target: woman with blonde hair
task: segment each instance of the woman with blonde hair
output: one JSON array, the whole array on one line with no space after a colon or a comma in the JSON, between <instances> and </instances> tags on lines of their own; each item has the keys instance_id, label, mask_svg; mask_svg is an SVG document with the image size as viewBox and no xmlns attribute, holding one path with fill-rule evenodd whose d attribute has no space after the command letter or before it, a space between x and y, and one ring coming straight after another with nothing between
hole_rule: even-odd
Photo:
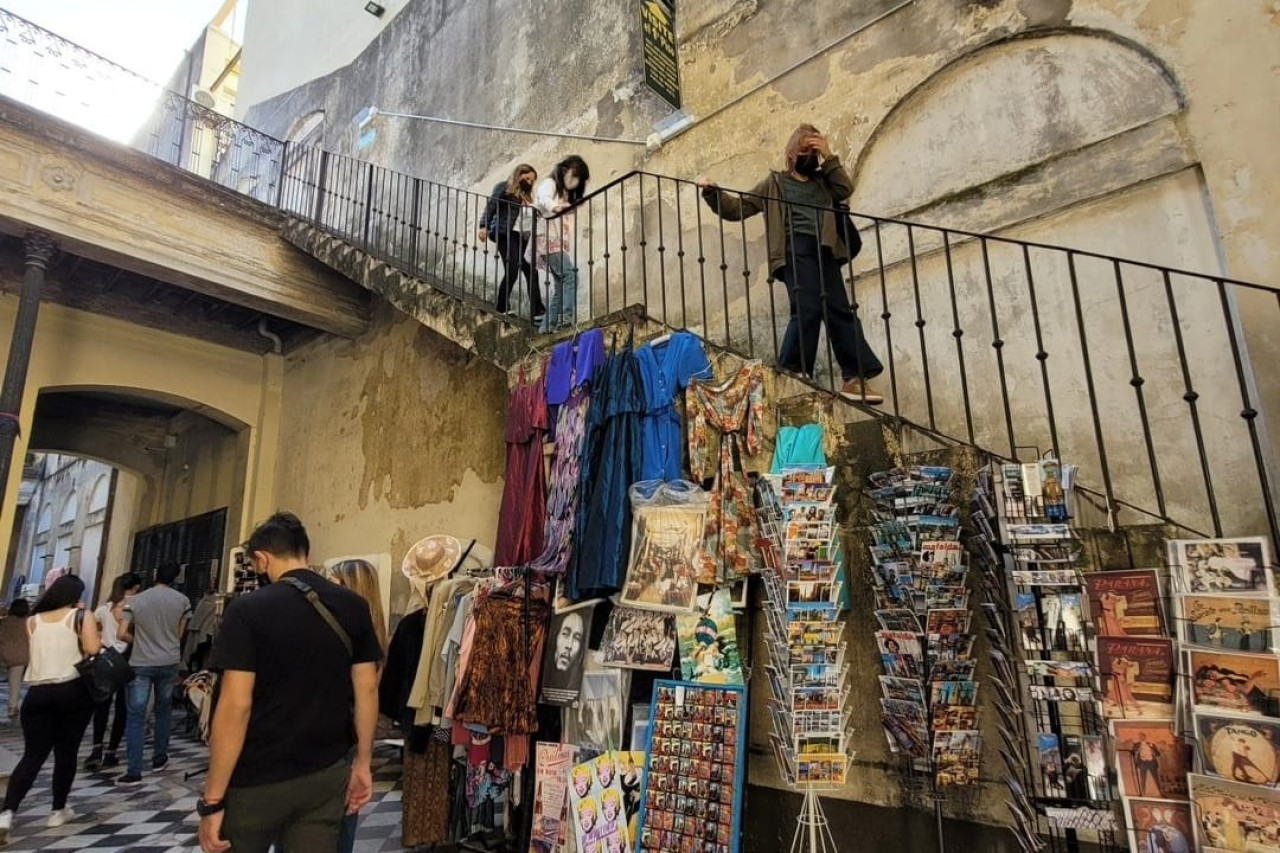
<instances>
[{"instance_id":1,"label":"woman with blonde hair","mask_svg":"<svg viewBox=\"0 0 1280 853\"><path fill-rule=\"evenodd\" d=\"M340 561L331 567L329 574L334 582L358 594L368 604L378 642L382 650L384 658L388 647L387 624L384 612L377 569L368 561L357 559Z\"/></svg>"}]
</instances>

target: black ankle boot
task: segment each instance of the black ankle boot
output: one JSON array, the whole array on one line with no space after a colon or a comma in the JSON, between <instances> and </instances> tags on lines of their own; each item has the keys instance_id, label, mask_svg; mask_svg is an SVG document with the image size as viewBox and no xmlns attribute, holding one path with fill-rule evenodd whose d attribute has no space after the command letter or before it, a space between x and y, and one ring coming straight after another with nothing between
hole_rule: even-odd
<instances>
[{"instance_id":1,"label":"black ankle boot","mask_svg":"<svg viewBox=\"0 0 1280 853\"><path fill-rule=\"evenodd\" d=\"M103 748L100 744L93 746L90 754L85 762L85 769L91 771L97 771L102 766Z\"/></svg>"}]
</instances>

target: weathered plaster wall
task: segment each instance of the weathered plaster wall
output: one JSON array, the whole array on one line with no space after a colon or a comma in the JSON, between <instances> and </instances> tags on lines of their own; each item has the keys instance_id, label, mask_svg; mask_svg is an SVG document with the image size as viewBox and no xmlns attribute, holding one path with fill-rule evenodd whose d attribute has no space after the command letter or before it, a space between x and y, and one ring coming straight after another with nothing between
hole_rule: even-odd
<instances>
[{"instance_id":1,"label":"weathered plaster wall","mask_svg":"<svg viewBox=\"0 0 1280 853\"><path fill-rule=\"evenodd\" d=\"M353 341L319 340L286 357L275 504L260 506L259 517L276 507L296 512L307 524L313 542L312 561L353 554L390 552L397 571L407 548L425 535L446 533L492 547L503 485L507 388L505 375L385 305L378 307L371 332ZM392 612L403 612L408 589L398 571L390 576Z\"/></svg>"}]
</instances>

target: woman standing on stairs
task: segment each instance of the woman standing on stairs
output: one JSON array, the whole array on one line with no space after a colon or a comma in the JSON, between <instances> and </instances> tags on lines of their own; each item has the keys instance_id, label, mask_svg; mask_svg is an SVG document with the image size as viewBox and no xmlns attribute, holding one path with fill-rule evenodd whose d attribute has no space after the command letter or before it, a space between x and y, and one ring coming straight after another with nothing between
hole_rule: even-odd
<instances>
[{"instance_id":1,"label":"woman standing on stairs","mask_svg":"<svg viewBox=\"0 0 1280 853\"><path fill-rule=\"evenodd\" d=\"M483 242L493 239L504 267L496 304L497 312L508 313L510 292L523 271L528 288L532 321L537 322L545 312L536 272L526 255L530 240L529 229L520 227L526 218L527 208L532 202L532 191L537 178L537 171L529 164L520 164L514 171L510 179L495 186L485 208L479 224L478 239Z\"/></svg>"},{"instance_id":2,"label":"woman standing on stairs","mask_svg":"<svg viewBox=\"0 0 1280 853\"><path fill-rule=\"evenodd\" d=\"M790 316L779 354L779 365L810 377L814 372L820 332L825 321L830 346L842 372L841 394L869 405L883 404L883 398L866 384L884 369L866 341L860 321L851 306L841 270L857 251L847 245L846 217L832 209L852 195L852 181L827 140L812 124L801 124L793 133L785 150L785 172L771 172L748 194L725 192L705 176L696 181L708 206L724 220L739 221L764 212L771 275L785 281L790 305Z\"/></svg>"},{"instance_id":3,"label":"woman standing on stairs","mask_svg":"<svg viewBox=\"0 0 1280 853\"><path fill-rule=\"evenodd\" d=\"M575 324L576 320L577 267L574 254L578 237L573 209L583 199L590 176L588 165L578 155L570 155L558 163L550 176L538 185L534 203L543 217L552 217L538 224L537 246L540 265L544 265L555 280L555 290L549 292L549 311L538 329L544 333Z\"/></svg>"},{"instance_id":4,"label":"woman standing on stairs","mask_svg":"<svg viewBox=\"0 0 1280 853\"><path fill-rule=\"evenodd\" d=\"M95 708L75 666L84 656L97 654L102 646L95 618L76 618L82 614L81 599L86 589L81 578L66 574L53 583L36 604L27 623L30 640L30 660L26 675L29 689L20 709L25 751L10 777L0 817L0 846L8 845L14 814L37 778L51 751L54 755L52 811L46 823L50 827L60 827L77 816L65 805L76 773L78 749Z\"/></svg>"}]
</instances>

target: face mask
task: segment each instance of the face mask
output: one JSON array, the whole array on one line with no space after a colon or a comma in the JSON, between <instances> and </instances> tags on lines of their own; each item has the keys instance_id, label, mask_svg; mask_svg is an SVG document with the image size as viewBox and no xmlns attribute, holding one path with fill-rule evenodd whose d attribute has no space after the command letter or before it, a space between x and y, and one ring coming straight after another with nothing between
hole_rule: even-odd
<instances>
[{"instance_id":1,"label":"face mask","mask_svg":"<svg viewBox=\"0 0 1280 853\"><path fill-rule=\"evenodd\" d=\"M520 183L521 189L526 192L530 191L533 185L533 181L530 179L523 179Z\"/></svg>"},{"instance_id":2,"label":"face mask","mask_svg":"<svg viewBox=\"0 0 1280 853\"><path fill-rule=\"evenodd\" d=\"M809 176L819 173L820 166L817 153L811 152L797 157L795 163L795 171L799 174Z\"/></svg>"},{"instance_id":3,"label":"face mask","mask_svg":"<svg viewBox=\"0 0 1280 853\"><path fill-rule=\"evenodd\" d=\"M564 177L564 184L567 190L575 190L579 188L580 184L579 178L575 174L571 174Z\"/></svg>"}]
</instances>

